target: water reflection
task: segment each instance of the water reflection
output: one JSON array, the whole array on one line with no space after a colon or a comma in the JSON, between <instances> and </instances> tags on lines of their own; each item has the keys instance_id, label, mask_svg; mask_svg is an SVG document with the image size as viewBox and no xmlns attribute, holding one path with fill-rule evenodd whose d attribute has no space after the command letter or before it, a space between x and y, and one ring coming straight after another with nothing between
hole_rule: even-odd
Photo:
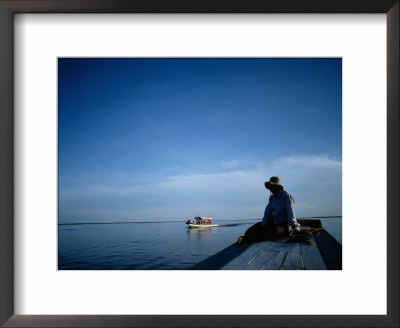
<instances>
[{"instance_id":1,"label":"water reflection","mask_svg":"<svg viewBox=\"0 0 400 328\"><path fill-rule=\"evenodd\" d=\"M212 238L213 229L215 229L218 227L206 227L202 228L196 228L190 229L192 228L187 228L189 239L190 240L194 239L199 240L211 240Z\"/></svg>"},{"instance_id":2,"label":"water reflection","mask_svg":"<svg viewBox=\"0 0 400 328\"><path fill-rule=\"evenodd\" d=\"M189 228L187 229L189 233L193 234L198 233L211 233L214 228L217 228L215 227L206 227L202 228L192 228L194 229Z\"/></svg>"}]
</instances>

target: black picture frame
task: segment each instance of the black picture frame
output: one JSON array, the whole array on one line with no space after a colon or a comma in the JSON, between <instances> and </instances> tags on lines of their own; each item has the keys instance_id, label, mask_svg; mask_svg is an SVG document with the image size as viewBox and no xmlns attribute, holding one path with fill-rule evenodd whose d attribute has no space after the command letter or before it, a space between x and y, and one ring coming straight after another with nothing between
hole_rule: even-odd
<instances>
[{"instance_id":1,"label":"black picture frame","mask_svg":"<svg viewBox=\"0 0 400 328\"><path fill-rule=\"evenodd\" d=\"M7 327L199 327L347 327L399 327L399 174L399 38L399 0L90 0L86 1L72 0L0 0L0 325ZM387 315L288 315L254 315L250 316L198 315L194 316L180 315L99 315L14 315L13 296L14 285L13 252L14 179L13 140L13 21L15 13L385 13L387 18L387 243ZM323 289L314 290L317 298L319 292L323 293Z\"/></svg>"}]
</instances>

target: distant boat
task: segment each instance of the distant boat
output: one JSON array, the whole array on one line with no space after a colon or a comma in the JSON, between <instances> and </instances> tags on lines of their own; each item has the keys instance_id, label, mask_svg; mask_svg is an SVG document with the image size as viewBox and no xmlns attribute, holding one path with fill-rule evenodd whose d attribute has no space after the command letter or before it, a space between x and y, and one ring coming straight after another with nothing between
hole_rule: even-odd
<instances>
[{"instance_id":1,"label":"distant boat","mask_svg":"<svg viewBox=\"0 0 400 328\"><path fill-rule=\"evenodd\" d=\"M193 228L198 228L217 227L218 225L219 224L212 223L212 218L200 217L194 217L194 220L187 220L186 224L192 229Z\"/></svg>"}]
</instances>

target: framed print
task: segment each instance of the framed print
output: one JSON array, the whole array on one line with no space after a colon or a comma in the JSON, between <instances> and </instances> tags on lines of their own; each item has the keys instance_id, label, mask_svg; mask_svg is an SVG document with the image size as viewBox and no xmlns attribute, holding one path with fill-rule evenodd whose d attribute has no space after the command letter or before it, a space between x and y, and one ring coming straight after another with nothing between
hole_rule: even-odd
<instances>
[{"instance_id":1,"label":"framed print","mask_svg":"<svg viewBox=\"0 0 400 328\"><path fill-rule=\"evenodd\" d=\"M398 313L399 127L399 1L313 1L305 3L300 1L164 2L150 0L145 2L129 1L0 1L1 124L0 191L1 196L0 247L0 323L4 326L82 326L260 326L354 326L395 327L399 325ZM111 215L120 223L132 214L133 195L148 206L137 213L144 218L148 209L178 213L180 200L194 207L187 195L195 189L182 189L182 185L225 186L224 192L229 199L250 193L246 183L261 178L238 170L235 176L223 174L231 183L210 181L210 171L200 176L172 174L166 181L161 174L156 185L147 168L174 155L173 161L168 162L170 173L185 162L175 160L179 157L189 158L190 150L180 143L177 130L188 139L188 125L198 128L197 122L208 112L209 125L235 122L244 128L246 119L259 130L256 120L269 121L262 106L257 113L256 81L264 81L277 70L280 78L269 82L270 90L277 90L279 84L290 84L281 70L282 60L290 73L296 98L289 101L294 107L302 103L302 93L310 107L286 113L297 118L298 126L283 125L282 131L289 128L303 132L295 142L302 140L309 151L301 162L313 162L314 176L303 169L292 173L307 180L318 175L317 162L340 172L339 195L343 194L343 269L330 271L188 270L164 264L163 256L140 267L136 262L115 262L115 253L94 254L83 242L108 241L111 235L122 239L133 232L123 226L96 226L96 240L75 224L107 223ZM148 106L148 100L177 107L163 113L152 110L139 116L124 116L122 98L105 98L111 91L120 93L129 84L135 91L133 104ZM343 137L343 178L341 174L341 161L332 161L333 153L316 156L308 145L326 144L334 127L336 139ZM329 114L329 108L320 105L319 97L339 89L342 96L343 121ZM193 81L204 94L184 103L194 108L189 117L171 100L171 93L187 100L186 94L196 95L190 86ZM148 179L147 187L127 183L126 176L113 176L113 183L107 184L103 176L112 176L112 167L133 172L135 181ZM239 139L227 128L224 144L233 148L250 134L248 125ZM319 80L318 94L305 96L303 75ZM240 110L234 111L233 95L239 91L252 96ZM284 120L282 102L290 100L275 91L278 125ZM121 130L137 133L142 142L127 145L120 134ZM225 155L226 160L218 159L221 168L238 168L239 159ZM333 81L325 63L331 61L341 69ZM320 129L320 137L306 142L305 136L311 129ZM292 307L282 306L294 293L303 295ZM81 265L76 249L90 259L91 266ZM190 281L208 281L207 288L192 288ZM218 102L221 110L230 106L230 111L214 110L210 101ZM303 72L298 62L312 63L307 72ZM127 258L133 254L137 244L123 252ZM316 103L311 120L303 116ZM123 167L127 161L116 148L129 155L129 167ZM231 190L240 185L243 194L230 194ZM208 235L186 235L192 241ZM73 239L64 238L73 230L78 232ZM95 109L107 105L107 115ZM232 213L239 210L228 202L225 211L231 206ZM87 190L95 191L96 197L87 197ZM119 180L117 194L112 185ZM205 225L207 220L194 213ZM183 256L182 263L193 263ZM285 161L300 161L298 156ZM93 159L99 163L93 171ZM78 213L74 210L78 204L82 210ZM176 84L177 77L186 83ZM219 159L215 152L208 157ZM142 229L142 236L151 233ZM328 186L336 186L334 179Z\"/></svg>"}]
</instances>

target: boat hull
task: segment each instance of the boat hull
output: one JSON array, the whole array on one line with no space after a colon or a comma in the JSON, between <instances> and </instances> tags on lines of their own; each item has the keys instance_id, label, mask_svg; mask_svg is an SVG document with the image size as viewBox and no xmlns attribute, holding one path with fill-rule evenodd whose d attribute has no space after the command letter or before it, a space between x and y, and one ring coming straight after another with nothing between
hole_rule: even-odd
<instances>
[{"instance_id":1,"label":"boat hull","mask_svg":"<svg viewBox=\"0 0 400 328\"><path fill-rule=\"evenodd\" d=\"M187 224L190 226L188 227L192 229L197 228L201 228L216 227L219 225L217 224Z\"/></svg>"}]
</instances>

